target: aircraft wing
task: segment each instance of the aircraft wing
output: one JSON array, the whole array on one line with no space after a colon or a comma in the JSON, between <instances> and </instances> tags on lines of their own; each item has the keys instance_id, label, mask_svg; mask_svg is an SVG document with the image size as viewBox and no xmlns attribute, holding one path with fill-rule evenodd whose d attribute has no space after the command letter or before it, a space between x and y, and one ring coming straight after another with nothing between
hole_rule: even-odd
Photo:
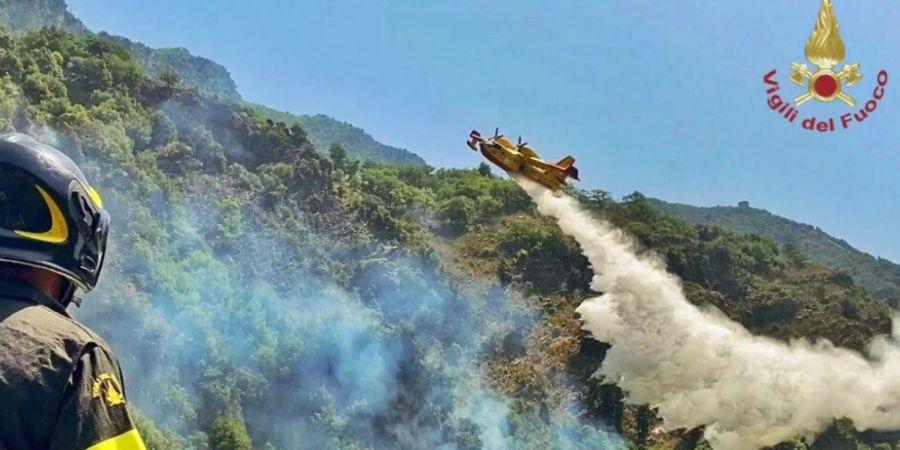
<instances>
[{"instance_id":1,"label":"aircraft wing","mask_svg":"<svg viewBox=\"0 0 900 450\"><path fill-rule=\"evenodd\" d=\"M530 148L526 146L521 146L518 150L521 154L527 157L538 159L540 159L538 155Z\"/></svg>"},{"instance_id":2,"label":"aircraft wing","mask_svg":"<svg viewBox=\"0 0 900 450\"><path fill-rule=\"evenodd\" d=\"M506 148L507 149L515 149L515 145L507 139L501 135L494 138L497 143L502 147Z\"/></svg>"}]
</instances>

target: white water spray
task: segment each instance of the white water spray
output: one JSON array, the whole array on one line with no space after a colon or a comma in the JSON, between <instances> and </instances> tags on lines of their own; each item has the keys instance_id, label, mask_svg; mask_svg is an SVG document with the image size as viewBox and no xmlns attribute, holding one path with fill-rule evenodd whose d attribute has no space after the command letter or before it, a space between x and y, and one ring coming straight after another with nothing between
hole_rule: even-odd
<instances>
[{"instance_id":1,"label":"white water spray","mask_svg":"<svg viewBox=\"0 0 900 450\"><path fill-rule=\"evenodd\" d=\"M656 406L668 430L706 425L705 436L713 447L720 450L747 450L773 445L796 436L811 436L826 429L835 418L849 417L859 429L900 429L900 346L878 337L870 345L868 357L823 341L812 343L800 339L789 344L752 334L716 310L702 310L687 301L678 278L666 272L663 264L653 255L639 255L630 237L606 222L595 220L568 196L553 193L529 180L517 178L518 183L531 195L541 213L556 218L563 232L577 240L595 273L590 287L604 295L584 301L577 310L594 339L612 344L598 373L625 390L628 403Z\"/></svg>"}]
</instances>

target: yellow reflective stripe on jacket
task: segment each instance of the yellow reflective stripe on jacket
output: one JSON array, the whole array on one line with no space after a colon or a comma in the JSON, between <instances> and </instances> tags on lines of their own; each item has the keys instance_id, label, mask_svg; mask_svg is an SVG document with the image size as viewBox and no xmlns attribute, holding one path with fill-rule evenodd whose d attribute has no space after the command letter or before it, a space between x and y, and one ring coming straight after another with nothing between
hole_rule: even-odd
<instances>
[{"instance_id":1,"label":"yellow reflective stripe on jacket","mask_svg":"<svg viewBox=\"0 0 900 450\"><path fill-rule=\"evenodd\" d=\"M117 436L103 441L86 449L89 450L147 450L137 430L134 429Z\"/></svg>"}]
</instances>

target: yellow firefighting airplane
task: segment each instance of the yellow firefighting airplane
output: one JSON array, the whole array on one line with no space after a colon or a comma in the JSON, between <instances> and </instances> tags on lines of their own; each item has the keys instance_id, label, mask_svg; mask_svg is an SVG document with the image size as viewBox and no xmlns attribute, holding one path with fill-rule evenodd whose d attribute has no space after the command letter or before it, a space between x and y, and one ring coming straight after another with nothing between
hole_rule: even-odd
<instances>
[{"instance_id":1,"label":"yellow firefighting airplane","mask_svg":"<svg viewBox=\"0 0 900 450\"><path fill-rule=\"evenodd\" d=\"M574 158L567 156L555 164L541 160L535 152L519 139L519 143L514 145L496 130L494 136L484 139L478 131L473 130L470 134L467 144L472 150L479 151L491 162L510 173L518 173L540 184L553 191L560 189L565 184L568 177L578 180L578 169L573 166Z\"/></svg>"}]
</instances>

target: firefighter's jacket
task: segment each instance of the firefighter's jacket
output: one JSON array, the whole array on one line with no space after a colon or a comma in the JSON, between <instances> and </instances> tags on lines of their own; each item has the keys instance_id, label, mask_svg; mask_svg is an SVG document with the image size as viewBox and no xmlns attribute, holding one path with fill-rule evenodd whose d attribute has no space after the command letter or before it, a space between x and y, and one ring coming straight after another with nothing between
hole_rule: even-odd
<instances>
[{"instance_id":1,"label":"firefighter's jacket","mask_svg":"<svg viewBox=\"0 0 900 450\"><path fill-rule=\"evenodd\" d=\"M70 318L59 303L26 284L14 280L0 279L0 450L146 450L144 445L128 413L122 376L118 362L102 339Z\"/></svg>"}]
</instances>

